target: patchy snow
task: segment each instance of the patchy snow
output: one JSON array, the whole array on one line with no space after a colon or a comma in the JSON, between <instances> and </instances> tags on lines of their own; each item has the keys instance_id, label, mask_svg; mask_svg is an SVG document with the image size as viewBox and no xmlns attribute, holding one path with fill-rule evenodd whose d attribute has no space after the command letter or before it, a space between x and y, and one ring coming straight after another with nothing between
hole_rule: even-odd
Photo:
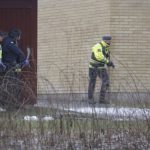
<instances>
[{"instance_id":1,"label":"patchy snow","mask_svg":"<svg viewBox=\"0 0 150 150\"><path fill-rule=\"evenodd\" d=\"M50 116L45 116L42 118L40 118L36 116L24 116L24 120L29 121L40 121L38 120L49 121L54 120L54 118Z\"/></svg>"},{"instance_id":2,"label":"patchy snow","mask_svg":"<svg viewBox=\"0 0 150 150\"><path fill-rule=\"evenodd\" d=\"M150 119L150 109L131 108L127 108L121 107L120 108L116 107L89 107L91 106L84 107L81 106L77 107L67 107L57 108L61 110L62 109L68 111L80 113L85 114L94 114L98 116L99 117L109 117L115 120L120 120L120 121L124 120L137 119L141 119L143 120ZM24 116L24 118L23 119L27 121L39 121L37 120L50 121L55 119L51 116L47 115L41 118L40 118L36 116ZM7 111L1 108L0 107L0 112L3 111Z\"/></svg>"},{"instance_id":3,"label":"patchy snow","mask_svg":"<svg viewBox=\"0 0 150 150\"><path fill-rule=\"evenodd\" d=\"M29 121L35 121L39 120L37 116L24 116L24 120Z\"/></svg>"},{"instance_id":4,"label":"patchy snow","mask_svg":"<svg viewBox=\"0 0 150 150\"><path fill-rule=\"evenodd\" d=\"M2 109L0 106L0 112L5 111L7 110L3 109Z\"/></svg>"},{"instance_id":5,"label":"patchy snow","mask_svg":"<svg viewBox=\"0 0 150 150\"><path fill-rule=\"evenodd\" d=\"M54 119L54 118L50 116L46 116L42 118L42 120L47 121L55 120Z\"/></svg>"},{"instance_id":6,"label":"patchy snow","mask_svg":"<svg viewBox=\"0 0 150 150\"><path fill-rule=\"evenodd\" d=\"M104 116L111 117L115 119L121 120L128 119L141 119L145 120L146 119L150 119L150 109L146 109L134 108L126 108L120 107L122 108L112 107L107 107L109 108L103 107L81 107L77 108L69 108L64 110L67 110L80 113L89 114L95 114L99 116Z\"/></svg>"},{"instance_id":7,"label":"patchy snow","mask_svg":"<svg viewBox=\"0 0 150 150\"><path fill-rule=\"evenodd\" d=\"M135 119L141 119L143 120L150 119L150 109L131 108L118 108L114 107L104 108L106 107L101 108L85 107L73 108L73 107L71 108L66 108L63 110L70 111L85 114L93 114L99 116L97 117L102 117L107 118L107 117L111 118L115 120L121 121ZM24 120L29 121L37 121L41 120L46 121L51 121L55 119L51 116L47 115L41 118L40 118L36 116L24 116Z\"/></svg>"}]
</instances>

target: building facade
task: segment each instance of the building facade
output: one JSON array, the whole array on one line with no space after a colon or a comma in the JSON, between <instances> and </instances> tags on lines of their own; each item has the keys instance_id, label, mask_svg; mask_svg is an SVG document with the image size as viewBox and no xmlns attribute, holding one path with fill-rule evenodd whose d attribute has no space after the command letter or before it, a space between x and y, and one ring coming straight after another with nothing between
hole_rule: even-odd
<instances>
[{"instance_id":1,"label":"building facade","mask_svg":"<svg viewBox=\"0 0 150 150\"><path fill-rule=\"evenodd\" d=\"M38 66L37 70L38 78L38 94L57 94L61 95L82 94L86 97L88 85L88 65L91 53L91 47L95 44L101 41L101 37L104 35L112 35L113 38L111 48L111 58L115 64L115 69L109 69L110 81L110 93L113 93L114 99L118 97L118 93L121 93L124 98L124 94L128 95L132 93L148 94L150 89L150 82L149 78L150 74L149 62L150 50L149 51L150 43L149 41L150 37L150 1L144 0L128 0L124 1L120 0L88 0L84 1L80 0L60 0L62 1L54 0L38 0ZM100 85L100 81L98 78L95 93L99 92Z\"/></svg>"}]
</instances>

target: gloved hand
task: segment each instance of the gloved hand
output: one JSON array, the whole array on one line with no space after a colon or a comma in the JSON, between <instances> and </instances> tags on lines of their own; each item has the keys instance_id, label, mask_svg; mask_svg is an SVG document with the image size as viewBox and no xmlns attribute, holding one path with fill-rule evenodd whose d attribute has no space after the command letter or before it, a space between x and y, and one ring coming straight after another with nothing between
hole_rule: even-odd
<instances>
[{"instance_id":1,"label":"gloved hand","mask_svg":"<svg viewBox=\"0 0 150 150\"><path fill-rule=\"evenodd\" d=\"M29 60L27 58L24 62L25 65L29 65Z\"/></svg>"},{"instance_id":2,"label":"gloved hand","mask_svg":"<svg viewBox=\"0 0 150 150\"><path fill-rule=\"evenodd\" d=\"M30 64L28 59L26 59L23 63L22 68L26 66L29 66Z\"/></svg>"},{"instance_id":3,"label":"gloved hand","mask_svg":"<svg viewBox=\"0 0 150 150\"><path fill-rule=\"evenodd\" d=\"M108 67L112 67L115 68L115 66L113 62L111 61L110 60L107 64Z\"/></svg>"},{"instance_id":4,"label":"gloved hand","mask_svg":"<svg viewBox=\"0 0 150 150\"><path fill-rule=\"evenodd\" d=\"M6 67L3 63L4 62L0 61L0 66L1 70L5 71Z\"/></svg>"}]
</instances>

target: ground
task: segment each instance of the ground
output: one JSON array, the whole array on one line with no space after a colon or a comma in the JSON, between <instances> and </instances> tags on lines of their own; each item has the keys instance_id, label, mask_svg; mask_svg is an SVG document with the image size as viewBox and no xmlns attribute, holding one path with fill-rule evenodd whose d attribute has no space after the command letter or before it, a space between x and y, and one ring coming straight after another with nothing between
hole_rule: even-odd
<instances>
[{"instance_id":1,"label":"ground","mask_svg":"<svg viewBox=\"0 0 150 150\"><path fill-rule=\"evenodd\" d=\"M0 149L5 150L26 150L24 149L33 150L98 150L150 150L150 119L150 109L146 108L131 108L117 107L112 105L102 106L97 104L94 106L88 105L85 101L81 102L61 102L39 101L38 105L32 106L28 106L24 109L9 112L3 111L0 112Z\"/></svg>"}]
</instances>

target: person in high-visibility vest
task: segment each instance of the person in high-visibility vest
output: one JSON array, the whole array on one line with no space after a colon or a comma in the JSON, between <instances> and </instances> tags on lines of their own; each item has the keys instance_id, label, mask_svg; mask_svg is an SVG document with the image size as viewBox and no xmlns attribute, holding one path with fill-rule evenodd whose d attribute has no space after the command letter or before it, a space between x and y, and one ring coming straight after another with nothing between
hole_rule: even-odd
<instances>
[{"instance_id":1,"label":"person in high-visibility vest","mask_svg":"<svg viewBox=\"0 0 150 150\"><path fill-rule=\"evenodd\" d=\"M7 67L3 64L2 59L2 45L1 45L3 41L7 36L7 33L2 31L0 31L0 72L3 72L6 68Z\"/></svg>"},{"instance_id":2,"label":"person in high-visibility vest","mask_svg":"<svg viewBox=\"0 0 150 150\"><path fill-rule=\"evenodd\" d=\"M109 76L107 70L107 66L110 67L115 67L113 63L110 59L110 53L109 49L111 42L112 37L110 36L103 36L102 39L103 40L99 43L98 43L92 47L92 52L90 61L89 66L89 78L88 95L88 102L91 104L95 104L96 102L94 100L94 95L93 97L96 81L97 76L101 78L102 82L100 92L99 99L99 103L101 103L105 104L109 103L105 98L106 92L109 86Z\"/></svg>"}]
</instances>

